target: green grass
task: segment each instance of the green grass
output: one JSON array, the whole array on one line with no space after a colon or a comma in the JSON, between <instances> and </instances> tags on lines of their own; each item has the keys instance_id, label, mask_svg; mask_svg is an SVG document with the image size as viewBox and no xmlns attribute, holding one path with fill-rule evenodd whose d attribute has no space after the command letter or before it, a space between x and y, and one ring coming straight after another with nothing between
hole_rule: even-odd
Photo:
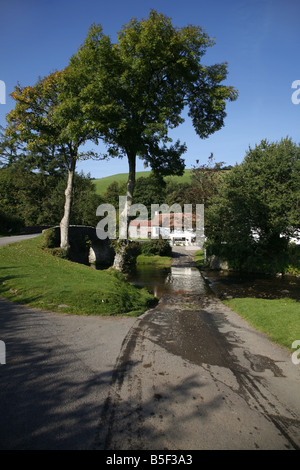
<instances>
[{"instance_id":1,"label":"green grass","mask_svg":"<svg viewBox=\"0 0 300 470\"><path fill-rule=\"evenodd\" d=\"M296 340L300 340L300 303L293 299L288 298L278 299L239 298L223 300L223 303L236 312L257 330L264 333L274 342L292 351L292 343ZM204 265L204 251L200 250L195 253L194 259L196 265L200 270Z\"/></svg>"},{"instance_id":2,"label":"green grass","mask_svg":"<svg viewBox=\"0 0 300 470\"><path fill-rule=\"evenodd\" d=\"M96 187L96 191L98 195L103 195L107 188L111 183L115 181L119 183L122 182L127 182L128 177L128 173L121 173L110 176L93 180ZM165 177L166 182L171 179L176 182L190 182L190 176L191 170L187 168L182 176L169 176ZM151 172L150 170L146 171L136 172L136 179L142 177L146 177L150 176Z\"/></svg>"},{"instance_id":3,"label":"green grass","mask_svg":"<svg viewBox=\"0 0 300 470\"><path fill-rule=\"evenodd\" d=\"M204 250L198 250L194 255L194 259L195 263L198 268L202 268L204 265Z\"/></svg>"},{"instance_id":4,"label":"green grass","mask_svg":"<svg viewBox=\"0 0 300 470\"><path fill-rule=\"evenodd\" d=\"M116 315L123 314L136 316L148 309L155 298L144 289L140 289L125 281L123 276L118 272L111 270L101 271L54 256L42 250L40 246L41 242L41 237L24 241L0 247L0 295L7 299L25 305L52 311L86 315Z\"/></svg>"},{"instance_id":5,"label":"green grass","mask_svg":"<svg viewBox=\"0 0 300 470\"><path fill-rule=\"evenodd\" d=\"M264 333L274 342L292 351L291 344L296 340L300 340L300 303L295 300L287 298L270 300L271 299L241 298L224 300L223 303L239 314L250 324L256 329Z\"/></svg>"},{"instance_id":6,"label":"green grass","mask_svg":"<svg viewBox=\"0 0 300 470\"><path fill-rule=\"evenodd\" d=\"M172 257L154 255L152 256L147 256L142 254L137 257L137 265L153 265L159 267L170 267L172 263Z\"/></svg>"}]
</instances>

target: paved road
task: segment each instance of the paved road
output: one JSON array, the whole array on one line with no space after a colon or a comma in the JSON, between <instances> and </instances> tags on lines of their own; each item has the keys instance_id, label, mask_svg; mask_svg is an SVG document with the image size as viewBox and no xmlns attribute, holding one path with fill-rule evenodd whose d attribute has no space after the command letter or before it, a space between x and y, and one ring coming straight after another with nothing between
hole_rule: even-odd
<instances>
[{"instance_id":1,"label":"paved road","mask_svg":"<svg viewBox=\"0 0 300 470\"><path fill-rule=\"evenodd\" d=\"M7 365L0 365L0 449L67 449L132 450L247 449L300 449L300 369L292 363L290 355L283 349L274 345L208 292L189 293L185 282L180 283L179 268L190 269L190 256L179 252L174 262L179 289L176 295L165 295L157 307L137 319L124 317L118 318L71 316L24 308L0 299L0 339L5 341L7 349Z\"/></svg>"},{"instance_id":2,"label":"paved road","mask_svg":"<svg viewBox=\"0 0 300 470\"><path fill-rule=\"evenodd\" d=\"M113 384L101 419L95 448L100 449L194 450L211 449L300 449L300 367L294 365L289 354L281 348L273 344L263 335L253 329L235 313L228 309L214 296L186 292L163 296L158 306L140 317L129 331L124 342L115 369ZM190 266L190 258L185 252L174 260L176 267Z\"/></svg>"},{"instance_id":3,"label":"paved road","mask_svg":"<svg viewBox=\"0 0 300 470\"><path fill-rule=\"evenodd\" d=\"M123 339L137 319L128 317L90 317L60 314L23 307L0 298L0 339L6 343L6 365L0 365L0 449L89 449L93 444L103 406L110 389L112 377ZM11 243L36 236L36 235L0 238L0 244Z\"/></svg>"},{"instance_id":4,"label":"paved road","mask_svg":"<svg viewBox=\"0 0 300 470\"><path fill-rule=\"evenodd\" d=\"M36 234L26 235L19 235L4 237L0 237L0 247L7 244L25 240L30 238L34 238L40 235L40 233Z\"/></svg>"},{"instance_id":5,"label":"paved road","mask_svg":"<svg viewBox=\"0 0 300 470\"><path fill-rule=\"evenodd\" d=\"M6 364L0 366L0 449L87 449L92 446L105 400L110 390L112 377L123 339L135 322L135 318L89 317L58 314L25 308L0 299L0 339L6 343Z\"/></svg>"}]
</instances>

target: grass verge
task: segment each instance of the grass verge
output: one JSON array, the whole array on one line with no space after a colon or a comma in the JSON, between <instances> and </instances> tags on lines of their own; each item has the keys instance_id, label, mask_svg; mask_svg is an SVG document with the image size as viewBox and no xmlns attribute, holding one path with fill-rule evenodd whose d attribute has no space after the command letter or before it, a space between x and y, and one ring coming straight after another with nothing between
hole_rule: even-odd
<instances>
[{"instance_id":1,"label":"grass verge","mask_svg":"<svg viewBox=\"0 0 300 470\"><path fill-rule=\"evenodd\" d=\"M223 303L241 316L251 325L257 330L264 333L275 343L286 348L290 351L293 351L292 344L295 340L300 340L300 303L293 299L288 298L278 299L271 299L249 298L237 298L224 300ZM200 269L204 267L204 251L200 250L195 253L194 259L196 266Z\"/></svg>"},{"instance_id":2,"label":"grass verge","mask_svg":"<svg viewBox=\"0 0 300 470\"><path fill-rule=\"evenodd\" d=\"M203 266L204 267L204 250L197 250L194 255L194 260L197 268L198 267L200 270Z\"/></svg>"},{"instance_id":3,"label":"grass verge","mask_svg":"<svg viewBox=\"0 0 300 470\"><path fill-rule=\"evenodd\" d=\"M137 257L137 265L153 265L159 267L170 267L172 263L172 257L162 256L157 255L147 256L142 254Z\"/></svg>"},{"instance_id":4,"label":"grass verge","mask_svg":"<svg viewBox=\"0 0 300 470\"><path fill-rule=\"evenodd\" d=\"M250 324L256 329L264 333L274 342L292 351L292 343L296 340L300 340L300 303L293 299L286 298L280 299L272 299L240 298L224 300L223 303L243 317Z\"/></svg>"},{"instance_id":5,"label":"grass verge","mask_svg":"<svg viewBox=\"0 0 300 470\"><path fill-rule=\"evenodd\" d=\"M131 284L126 282L120 273L113 270L107 270L101 271L54 256L41 249L41 236L26 241L0 247L0 294L7 299L25 305L52 311L88 315L115 315L124 314L134 316L140 315L152 305L155 298L144 289L139 289Z\"/></svg>"}]
</instances>

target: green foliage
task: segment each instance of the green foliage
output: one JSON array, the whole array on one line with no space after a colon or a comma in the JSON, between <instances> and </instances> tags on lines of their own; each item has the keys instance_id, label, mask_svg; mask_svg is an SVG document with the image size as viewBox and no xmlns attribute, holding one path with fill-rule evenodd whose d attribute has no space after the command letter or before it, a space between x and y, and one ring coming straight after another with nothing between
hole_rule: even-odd
<instances>
[{"instance_id":1,"label":"green foliage","mask_svg":"<svg viewBox=\"0 0 300 470\"><path fill-rule=\"evenodd\" d=\"M136 183L133 198L133 202L145 205L148 211L149 216L151 213L151 204L162 204L165 202L166 194L166 184L163 178L159 177L152 173L148 178L143 177L139 178Z\"/></svg>"},{"instance_id":2,"label":"green foliage","mask_svg":"<svg viewBox=\"0 0 300 470\"><path fill-rule=\"evenodd\" d=\"M113 182L124 183L125 186L128 179L128 173L122 173L100 178L93 180L93 182L96 188L96 193L101 196L103 196L107 189ZM191 169L185 169L183 175L179 176L173 175L165 176L164 179L167 184L172 183L177 184L186 183L190 183L190 179ZM149 169L148 171L141 171L136 173L136 182L141 177L147 178L152 173Z\"/></svg>"},{"instance_id":3,"label":"green foliage","mask_svg":"<svg viewBox=\"0 0 300 470\"><path fill-rule=\"evenodd\" d=\"M118 181L113 181L107 188L104 194L103 195L103 199L106 203L111 204L116 208L120 207L119 206L119 196L125 196L126 194L126 182L124 181L116 182Z\"/></svg>"},{"instance_id":4,"label":"green foliage","mask_svg":"<svg viewBox=\"0 0 300 470\"><path fill-rule=\"evenodd\" d=\"M104 201L95 191L95 187L88 174L86 177L83 173L74 175L74 185L72 193L72 210L70 218L70 225L87 225L94 226L98 223L99 219L96 215L96 208ZM56 181L58 183L45 202L45 212L50 215L48 224L52 224L56 217L56 225L60 221L65 201L64 194L64 190L66 183L65 177Z\"/></svg>"},{"instance_id":5,"label":"green foliage","mask_svg":"<svg viewBox=\"0 0 300 470\"><path fill-rule=\"evenodd\" d=\"M215 42L199 27L191 25L177 29L172 24L171 19L152 10L148 18L140 21L133 19L119 32L117 41L114 45L108 36L104 35L101 25L92 25L85 41L71 60L64 77L70 89L75 88L78 93L77 98L81 100L87 123L93 123L108 147L108 156L128 157L129 171L128 189L132 196L134 186L136 157L138 156L157 173L163 176L170 174L182 175L184 168L183 154L186 150L186 146L178 141L172 144L167 131L178 126L185 120L180 116L187 105L196 132L201 138L205 138L222 127L224 123L226 102L235 100L237 96L236 90L222 83L227 77L227 67L225 63L207 66L201 63L206 50Z\"/></svg>"},{"instance_id":6,"label":"green foliage","mask_svg":"<svg viewBox=\"0 0 300 470\"><path fill-rule=\"evenodd\" d=\"M292 242L289 246L288 255L288 261L289 263L286 269L286 272L290 274L296 275L300 274L300 245L297 245L293 243Z\"/></svg>"},{"instance_id":7,"label":"green foliage","mask_svg":"<svg viewBox=\"0 0 300 470\"><path fill-rule=\"evenodd\" d=\"M204 204L206 209L209 204L211 199L218 194L218 191L224 176L224 172L223 168L224 162L216 162L212 153L208 159L208 163L202 164L194 167L191 172L191 185L188 191L188 196L191 203L200 204Z\"/></svg>"},{"instance_id":8,"label":"green foliage","mask_svg":"<svg viewBox=\"0 0 300 470\"><path fill-rule=\"evenodd\" d=\"M63 193L65 197L65 202L59 215L61 222L61 246L67 252L70 248L68 237L68 228L70 224L70 219L76 164L79 158L87 159L91 157L98 158L95 152L88 151L83 155L79 151L80 147L88 141L98 143L96 130L92 128L83 115L78 90L74 89L75 83L70 87L65 79L66 70L55 72L39 79L35 85L26 87L16 86L11 96L15 101L15 106L7 116L7 125L5 133L4 143L0 135L0 149L8 160L8 166L12 165L22 171L38 170L43 175L61 175L68 171L68 178Z\"/></svg>"},{"instance_id":9,"label":"green foliage","mask_svg":"<svg viewBox=\"0 0 300 470\"><path fill-rule=\"evenodd\" d=\"M276 272L286 270L288 261L288 243L300 223L300 146L295 144L289 139L283 139L278 143L270 143L263 141L253 149L250 149L242 163L226 173L221 183L219 195L213 198L209 207L206 211L206 234L208 238L207 247L208 255L214 254L229 261L230 268L249 271Z\"/></svg>"},{"instance_id":10,"label":"green foliage","mask_svg":"<svg viewBox=\"0 0 300 470\"><path fill-rule=\"evenodd\" d=\"M17 232L22 226L43 225L59 225L63 211L64 203L64 190L66 183L65 176L53 176L16 170L14 166L10 168L0 169L0 188L1 210L1 218L0 231L2 234L8 231L13 231ZM96 194L94 185L88 176L75 174L75 185L73 191L73 209L71 217L71 224L78 225L88 225L95 226L98 222L96 215L96 210L98 206L102 201L101 197Z\"/></svg>"},{"instance_id":11,"label":"green foliage","mask_svg":"<svg viewBox=\"0 0 300 470\"><path fill-rule=\"evenodd\" d=\"M200 269L205 267L205 261L204 250L199 250L194 254L194 258L196 266Z\"/></svg>"},{"instance_id":12,"label":"green foliage","mask_svg":"<svg viewBox=\"0 0 300 470\"><path fill-rule=\"evenodd\" d=\"M168 256L150 255L146 255L142 254L137 257L137 266L148 265L159 267L170 267L172 263L172 257Z\"/></svg>"},{"instance_id":13,"label":"green foliage","mask_svg":"<svg viewBox=\"0 0 300 470\"><path fill-rule=\"evenodd\" d=\"M24 222L22 219L9 214L6 214L1 211L0 212L0 234L5 235L7 235L17 233L24 227Z\"/></svg>"},{"instance_id":14,"label":"green foliage","mask_svg":"<svg viewBox=\"0 0 300 470\"><path fill-rule=\"evenodd\" d=\"M0 197L2 205L1 210L7 215L13 214L16 217L24 221L24 225L48 225L47 216L47 211L45 204L49 196L55 187L57 180L54 176L46 176L39 173L35 173L20 171L14 168L0 169Z\"/></svg>"},{"instance_id":15,"label":"green foliage","mask_svg":"<svg viewBox=\"0 0 300 470\"><path fill-rule=\"evenodd\" d=\"M268 335L271 340L285 347L289 350L292 350L292 342L300 337L300 304L296 300L287 298L277 299L235 298L236 299L225 300L224 303L238 313L249 322L252 326Z\"/></svg>"},{"instance_id":16,"label":"green foliage","mask_svg":"<svg viewBox=\"0 0 300 470\"><path fill-rule=\"evenodd\" d=\"M54 228L45 229L42 235L42 242L41 244L42 248L55 248L59 247L60 242L58 230Z\"/></svg>"},{"instance_id":17,"label":"green foliage","mask_svg":"<svg viewBox=\"0 0 300 470\"><path fill-rule=\"evenodd\" d=\"M189 182L190 178L191 170L186 170L184 177L176 176L170 176L163 178L159 178L150 171L147 176L142 176L144 172L137 178L135 186L133 202L143 204L147 207L149 216L151 213L151 204L161 204L166 203L170 205L170 206L175 203L182 205L195 202L199 204L199 200L194 197L191 200L191 195L193 191L193 185ZM104 193L101 193L104 202L111 204L118 209L119 201L119 196L123 196L126 195L126 178L129 176L125 173L122 178L111 182L107 187ZM99 195L101 191L98 186L96 190ZM115 177L113 176L108 180L110 181Z\"/></svg>"},{"instance_id":18,"label":"green foliage","mask_svg":"<svg viewBox=\"0 0 300 470\"><path fill-rule=\"evenodd\" d=\"M40 247L41 239L38 237L24 242L3 246L0 250L0 264L2 269L0 273L0 295L18 303L57 312L85 315L129 315L136 316L145 312L153 303L154 297L145 290L136 288L131 284L126 282L121 275L112 275L108 270L96 270L78 263L74 263L56 256Z\"/></svg>"},{"instance_id":19,"label":"green foliage","mask_svg":"<svg viewBox=\"0 0 300 470\"><path fill-rule=\"evenodd\" d=\"M141 244L142 255L143 254L149 256L154 255L171 257L172 255L172 249L168 240L160 239L151 239Z\"/></svg>"}]
</instances>

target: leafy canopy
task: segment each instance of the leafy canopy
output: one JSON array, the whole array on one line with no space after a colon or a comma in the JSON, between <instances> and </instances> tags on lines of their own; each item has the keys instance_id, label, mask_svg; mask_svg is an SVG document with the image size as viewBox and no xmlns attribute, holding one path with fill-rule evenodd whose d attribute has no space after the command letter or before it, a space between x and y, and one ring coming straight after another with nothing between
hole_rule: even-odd
<instances>
[{"instance_id":1,"label":"leafy canopy","mask_svg":"<svg viewBox=\"0 0 300 470\"><path fill-rule=\"evenodd\" d=\"M114 45L108 36L104 35L101 25L92 25L85 42L71 60L67 74L69 85L76 82L81 84L80 97L83 109L91 125L96 127L108 146L108 155L122 157L126 154L131 162L138 156L158 174L182 174L184 166L181 156L186 150L186 146L177 140L174 144L168 135L168 129L173 129L183 122L182 113L186 105L196 131L201 138L205 138L222 127L224 123L226 101L237 99L236 89L222 84L227 76L227 63L205 66L200 63L208 47L213 46L213 40L199 27L191 25L180 28L174 27L169 18L152 10L148 18L138 21L135 17L119 32L117 41Z\"/></svg>"},{"instance_id":2,"label":"leafy canopy","mask_svg":"<svg viewBox=\"0 0 300 470\"><path fill-rule=\"evenodd\" d=\"M88 140L93 140L97 143L95 135L85 121L80 108L80 103L76 96L72 97L68 96L64 76L67 71L58 71L38 80L35 85L23 87L17 85L11 95L15 102L15 107L7 116L7 125L2 146L5 146L8 165L16 165L24 169L35 169L52 174L70 169L76 160L83 157L78 148Z\"/></svg>"},{"instance_id":3,"label":"leafy canopy","mask_svg":"<svg viewBox=\"0 0 300 470\"><path fill-rule=\"evenodd\" d=\"M300 146L287 138L275 143L264 140L258 145L248 151L242 163L226 173L219 189L219 195L213 199L206 213L206 233L208 237L208 248L211 253L223 256L231 262L234 267L249 269L279 269L287 259L286 252L289 241L300 227Z\"/></svg>"}]
</instances>

